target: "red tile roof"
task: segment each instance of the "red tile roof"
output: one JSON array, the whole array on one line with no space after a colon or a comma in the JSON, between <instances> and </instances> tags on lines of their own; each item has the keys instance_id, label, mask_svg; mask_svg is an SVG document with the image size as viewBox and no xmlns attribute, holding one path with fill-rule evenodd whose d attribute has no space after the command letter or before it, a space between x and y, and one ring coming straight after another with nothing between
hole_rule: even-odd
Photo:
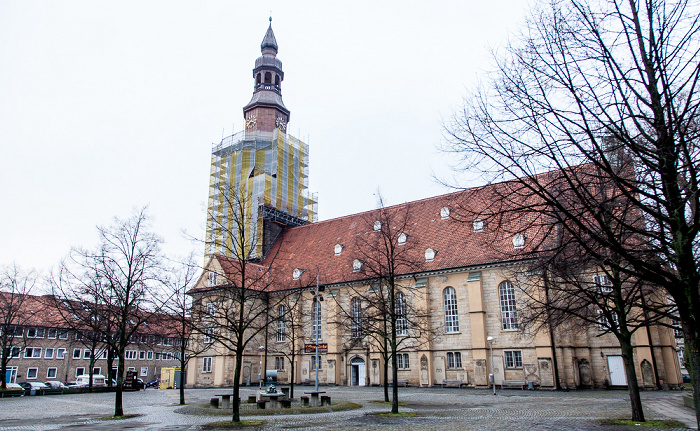
<instances>
[{"instance_id":1,"label":"red tile roof","mask_svg":"<svg viewBox=\"0 0 700 431\"><path fill-rule=\"evenodd\" d=\"M405 230L408 238L405 247L410 247L406 254L419 265L399 269L405 273L426 272L479 265L517 258L522 255L522 250L515 250L512 241L514 234L519 232L526 236L526 251L537 235L536 213L529 217L520 217L515 223L505 226L493 220L485 220L483 231L474 233L473 215L490 208L487 196L491 196L494 191L498 193L510 193L517 184L505 182L476 189L466 190L385 208L389 220L401 222L405 213L407 220ZM262 263L273 268L275 290L301 285L309 286L314 284L317 270L320 283L327 284L361 279L369 277L359 272L353 272L353 260L363 256L361 249L363 242L381 234L373 229L374 221L381 219L380 209L287 229L284 231ZM424 253L428 247L436 251L434 259L430 263L425 261ZM299 280L293 280L293 272L295 268L306 270ZM451 215L444 220L441 216L442 207L450 208ZM334 250L336 243L343 246L341 254L336 256ZM537 202L532 196L525 199ZM391 226L395 230L401 227Z\"/></svg>"}]
</instances>

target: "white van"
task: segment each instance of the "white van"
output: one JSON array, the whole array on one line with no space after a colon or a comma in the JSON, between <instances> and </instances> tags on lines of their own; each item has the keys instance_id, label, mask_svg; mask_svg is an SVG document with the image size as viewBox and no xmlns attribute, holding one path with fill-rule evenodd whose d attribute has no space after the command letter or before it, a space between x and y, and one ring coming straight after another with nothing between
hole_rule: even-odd
<instances>
[{"instance_id":1,"label":"white van","mask_svg":"<svg viewBox=\"0 0 700 431\"><path fill-rule=\"evenodd\" d=\"M106 380L105 375L95 374L92 376L93 380L93 387L98 386L106 386ZM76 385L80 387L88 387L90 380L90 375L79 375L76 381Z\"/></svg>"}]
</instances>

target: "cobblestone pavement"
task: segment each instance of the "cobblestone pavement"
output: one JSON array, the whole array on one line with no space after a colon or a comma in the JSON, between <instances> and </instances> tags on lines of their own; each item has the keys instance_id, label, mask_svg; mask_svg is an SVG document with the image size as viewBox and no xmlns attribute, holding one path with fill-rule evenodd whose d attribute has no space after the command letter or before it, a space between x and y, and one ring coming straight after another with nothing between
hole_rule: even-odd
<instances>
[{"instance_id":1,"label":"cobblestone pavement","mask_svg":"<svg viewBox=\"0 0 700 431\"><path fill-rule=\"evenodd\" d=\"M354 430L360 428L364 431L386 430L603 430L623 431L626 427L604 427L597 420L605 418L625 418L629 416L629 400L626 391L577 391L565 392L504 390L494 397L489 390L424 388L400 388L399 397L402 403L399 411L417 414L413 417L381 417L371 413L388 411L388 407L380 402L383 398L381 388L323 387L333 401L346 400L361 404L361 409L348 411L308 415L248 416L244 419L262 419L266 423L259 430ZM178 392L174 390L150 390L123 394L125 414L137 414L141 416L126 420L110 421L97 420L113 413L114 394L110 393L11 398L0 399L0 431L29 430L87 430L110 431L114 430L155 431L197 430L205 423L227 420L227 416L186 415L177 413ZM644 392L642 394L647 419L669 419L684 420L691 426L693 421L678 417L680 411L692 414L692 410L683 407L679 392ZM185 394L188 404L206 404L212 396L222 393L220 389L188 389ZM256 390L245 387L241 394L243 399Z\"/></svg>"}]
</instances>

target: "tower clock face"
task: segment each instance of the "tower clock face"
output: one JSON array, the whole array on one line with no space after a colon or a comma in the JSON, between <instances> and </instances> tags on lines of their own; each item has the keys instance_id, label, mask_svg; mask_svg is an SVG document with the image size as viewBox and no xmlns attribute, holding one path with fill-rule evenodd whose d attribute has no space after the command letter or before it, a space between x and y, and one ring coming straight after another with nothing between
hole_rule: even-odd
<instances>
[{"instance_id":1,"label":"tower clock face","mask_svg":"<svg viewBox=\"0 0 700 431\"><path fill-rule=\"evenodd\" d=\"M246 129L251 129L255 127L257 123L257 118L256 114L252 114L248 116L246 120Z\"/></svg>"},{"instance_id":2,"label":"tower clock face","mask_svg":"<svg viewBox=\"0 0 700 431\"><path fill-rule=\"evenodd\" d=\"M286 129L287 125L285 119L282 117L277 117L276 120L276 127L280 129L281 131L286 132Z\"/></svg>"}]
</instances>

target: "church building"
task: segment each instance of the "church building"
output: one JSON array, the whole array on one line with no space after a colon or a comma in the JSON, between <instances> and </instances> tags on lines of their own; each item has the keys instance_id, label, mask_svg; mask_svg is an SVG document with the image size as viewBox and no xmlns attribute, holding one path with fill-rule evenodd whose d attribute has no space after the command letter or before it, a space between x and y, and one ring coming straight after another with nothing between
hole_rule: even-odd
<instances>
[{"instance_id":1,"label":"church building","mask_svg":"<svg viewBox=\"0 0 700 431\"><path fill-rule=\"evenodd\" d=\"M241 278L239 258L252 262L248 270L268 274L247 287L262 292L268 307L264 330L251 339L244 352L240 382L257 384L265 370L276 369L278 383L309 383L318 377L321 384L344 385L380 385L391 378L380 343L382 316L391 312L399 349L395 360L399 384L412 386L452 385L459 387L487 387L492 373L497 386L519 381L537 388L597 388L627 385L619 342L595 324L583 327L577 322L548 329L523 328L519 321L527 302L519 287L526 283L540 283L540 274L527 271L526 252L537 243L537 233L524 226L498 227L478 218L465 219L459 209L470 205L475 213L490 202L468 202L469 193L462 191L319 222L316 221L316 199L308 192L308 145L286 133L291 112L282 103L281 86L284 76L271 24L261 44L262 56L255 61L253 98L243 109L246 128L216 145L212 154L205 270L192 292L195 321L201 315L201 325L214 325L216 310L228 305L215 301L225 289L236 289ZM679 387L681 378L673 331L663 326L652 326L633 335L635 369L641 388ZM195 387L232 386L235 356L202 331L191 344L206 346L189 363L188 384ZM604 283L599 275L591 272L591 279Z\"/></svg>"}]
</instances>

